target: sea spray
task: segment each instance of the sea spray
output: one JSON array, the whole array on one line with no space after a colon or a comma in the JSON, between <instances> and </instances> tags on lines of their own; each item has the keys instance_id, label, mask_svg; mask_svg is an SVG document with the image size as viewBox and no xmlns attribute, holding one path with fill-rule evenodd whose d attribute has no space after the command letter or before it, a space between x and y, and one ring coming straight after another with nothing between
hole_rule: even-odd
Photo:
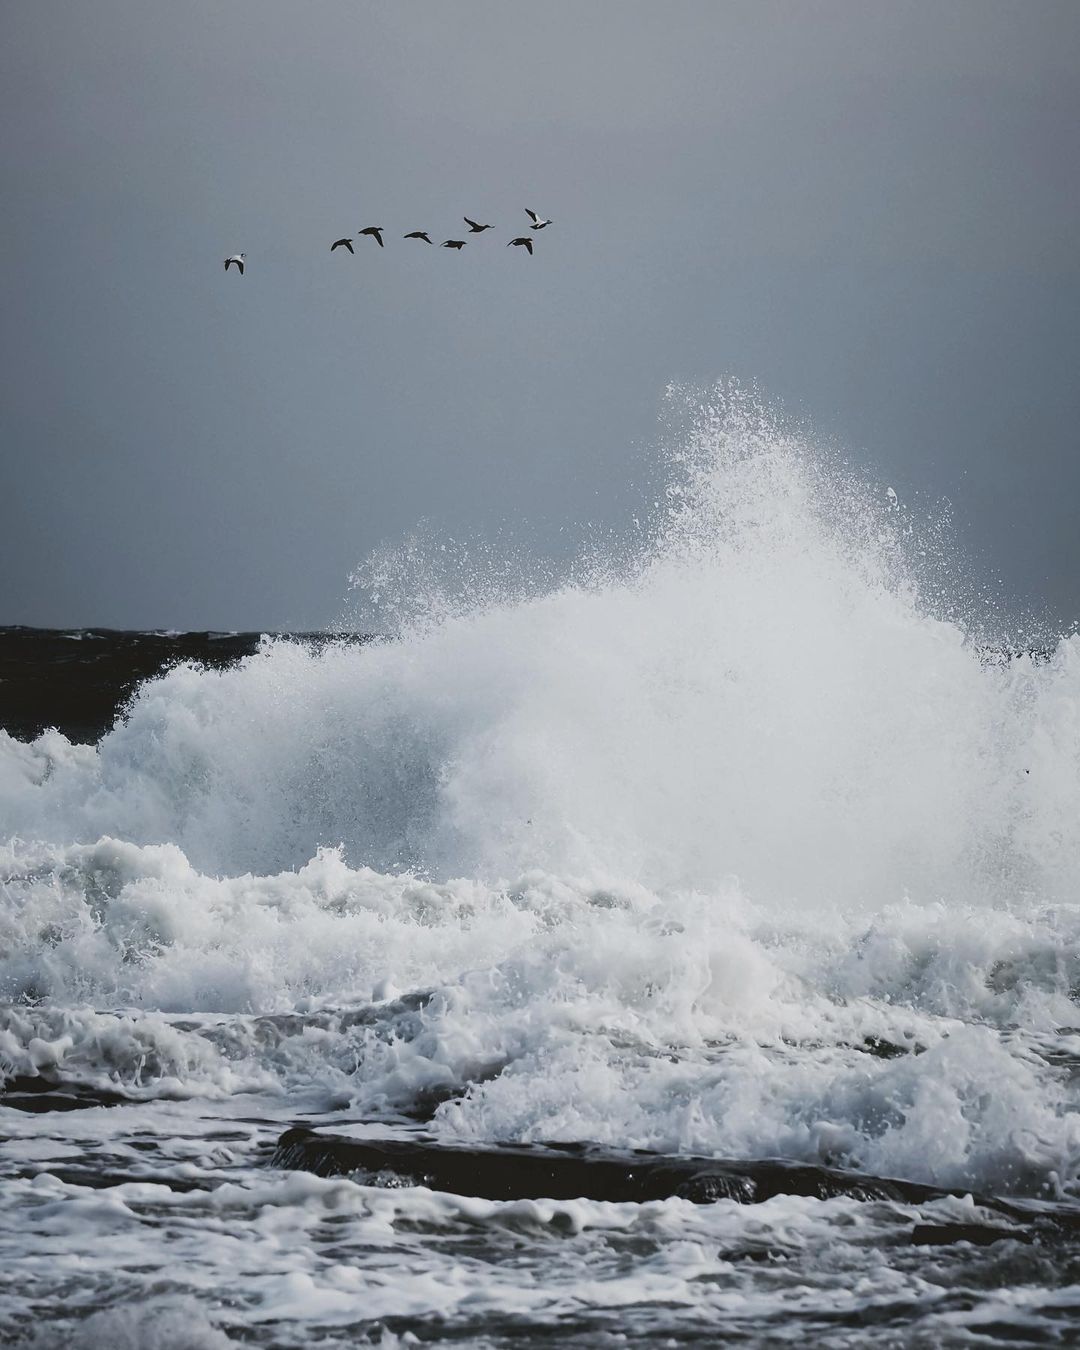
<instances>
[{"instance_id":1,"label":"sea spray","mask_svg":"<svg viewBox=\"0 0 1080 1350\"><path fill-rule=\"evenodd\" d=\"M1073 709L1078 692L1077 640L1063 640L1050 661L990 661L962 625L932 615L904 549L911 526L891 506L748 398L730 392L696 408L670 458L668 494L631 560L592 562L586 574L525 597L502 594L491 575L449 602L443 573L425 594L411 547L404 578L414 597L392 642L314 651L281 640L225 672L183 666L147 683L92 760L55 738L5 750L0 802L10 833L60 844L109 834L140 843L176 843L198 868L268 873L305 864L320 846L342 846L350 864L498 881L535 867L559 874L613 874L656 887L712 887L732 872L762 902L879 906L905 897L1005 904L1020 890L1049 899L1073 899L1080 845L1080 766ZM385 604L395 582L384 557L378 583Z\"/></svg>"},{"instance_id":2,"label":"sea spray","mask_svg":"<svg viewBox=\"0 0 1080 1350\"><path fill-rule=\"evenodd\" d=\"M407 603L395 600L395 564L385 553L366 573L396 624L386 641L318 650L279 639L225 671L181 666L142 686L119 724L93 749L49 733L30 745L0 741L0 811L5 827L2 989L16 1004L1 1048L10 1072L70 1072L144 1096L279 1090L326 1108L426 1113L435 1129L472 1139L595 1139L615 1145L824 1161L949 1185L1034 1192L1072 1187L1080 1167L1075 1087L1067 1073L1080 979L1080 644L1064 638L1047 657L994 658L929 583L919 528L887 493L874 490L749 395L727 388L706 396L673 391L665 494L628 546L595 553L562 578L460 585L477 554L454 554L423 589L422 548L406 550Z\"/></svg>"}]
</instances>

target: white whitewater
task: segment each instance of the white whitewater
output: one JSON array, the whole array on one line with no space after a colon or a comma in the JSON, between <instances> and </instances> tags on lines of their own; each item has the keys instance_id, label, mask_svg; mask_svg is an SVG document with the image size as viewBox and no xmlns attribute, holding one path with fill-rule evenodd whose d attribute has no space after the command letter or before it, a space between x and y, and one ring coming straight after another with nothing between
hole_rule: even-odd
<instances>
[{"instance_id":1,"label":"white whitewater","mask_svg":"<svg viewBox=\"0 0 1080 1350\"><path fill-rule=\"evenodd\" d=\"M634 554L534 595L503 598L489 578L482 605L433 595L389 641L313 651L282 640L223 673L180 667L141 687L126 716L96 747L75 747L53 732L27 747L0 734L0 997L0 1072L48 1069L148 1098L233 1100L238 1092L319 1111L404 1109L423 1092L445 1094L432 1128L463 1139L584 1140L731 1156L805 1159L978 1191L1070 1196L1080 1176L1078 1089L1068 1066L1080 1043L1080 638L1063 638L1045 658L995 655L944 607L938 576L912 565L916 530L891 494L869 490L735 389L696 399L682 391L667 496ZM390 1008L381 1033L341 1022L340 1009L418 989L437 991L422 1020ZM297 1012L306 1031L268 1039L260 1016ZM865 1052L869 1043L911 1051L888 1059Z\"/></svg>"}]
</instances>

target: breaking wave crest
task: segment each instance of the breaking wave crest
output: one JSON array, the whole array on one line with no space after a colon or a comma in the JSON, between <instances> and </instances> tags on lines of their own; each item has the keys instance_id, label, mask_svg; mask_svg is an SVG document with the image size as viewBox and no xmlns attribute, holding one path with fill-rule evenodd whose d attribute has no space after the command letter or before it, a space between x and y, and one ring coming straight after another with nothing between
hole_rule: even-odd
<instances>
[{"instance_id":1,"label":"breaking wave crest","mask_svg":"<svg viewBox=\"0 0 1080 1350\"><path fill-rule=\"evenodd\" d=\"M913 560L914 525L891 493L875 493L737 388L700 396L674 390L668 489L654 519L618 554L606 548L558 582L448 581L445 566L425 596L415 546L398 569L385 553L359 574L398 623L387 641L317 649L279 640L227 671L181 666L142 686L118 725L94 747L75 746L53 731L27 746L0 735L0 813L5 829L0 992L16 1003L0 1033L0 1070L34 1072L57 1062L141 1090L229 1091L303 1083L372 1109L440 1091L439 1125L472 1138L580 1138L742 1155L822 1158L942 1183L1025 1189L1072 1186L1080 1166L1080 1134L1066 1061L1080 1050L1076 993L1080 983L1080 638L1067 637L1043 657L992 653ZM172 1012L203 1013L206 1022L176 1028ZM305 1017L304 1031L265 1018ZM355 1013L378 1003L382 1023ZM235 1014L226 1035L212 1015Z\"/></svg>"}]
</instances>

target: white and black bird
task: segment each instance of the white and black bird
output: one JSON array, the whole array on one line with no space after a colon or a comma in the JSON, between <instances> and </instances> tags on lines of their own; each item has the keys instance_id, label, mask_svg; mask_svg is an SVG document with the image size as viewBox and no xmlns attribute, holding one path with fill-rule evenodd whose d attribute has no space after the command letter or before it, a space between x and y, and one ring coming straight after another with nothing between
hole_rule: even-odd
<instances>
[{"instance_id":1,"label":"white and black bird","mask_svg":"<svg viewBox=\"0 0 1080 1350\"><path fill-rule=\"evenodd\" d=\"M422 240L430 244L433 242L426 231L419 230L408 233L402 237L405 239L417 239Z\"/></svg>"},{"instance_id":2,"label":"white and black bird","mask_svg":"<svg viewBox=\"0 0 1080 1350\"><path fill-rule=\"evenodd\" d=\"M383 227L378 227L371 226L359 230L360 235L364 235L374 237L377 241L380 247L384 247L382 236Z\"/></svg>"},{"instance_id":3,"label":"white and black bird","mask_svg":"<svg viewBox=\"0 0 1080 1350\"><path fill-rule=\"evenodd\" d=\"M342 238L335 241L330 248L331 252L340 247L345 247L352 255L354 252L352 238Z\"/></svg>"},{"instance_id":4,"label":"white and black bird","mask_svg":"<svg viewBox=\"0 0 1080 1350\"><path fill-rule=\"evenodd\" d=\"M448 239L439 246L459 250L465 246L466 241L458 240Z\"/></svg>"},{"instance_id":5,"label":"white and black bird","mask_svg":"<svg viewBox=\"0 0 1080 1350\"><path fill-rule=\"evenodd\" d=\"M533 253L533 241L531 237L520 236L509 241L508 246L521 246L525 248L531 257Z\"/></svg>"},{"instance_id":6,"label":"white and black bird","mask_svg":"<svg viewBox=\"0 0 1080 1350\"><path fill-rule=\"evenodd\" d=\"M467 217L463 217L464 222L470 227L470 232L475 233L481 233L494 227L489 224L481 224Z\"/></svg>"},{"instance_id":7,"label":"white and black bird","mask_svg":"<svg viewBox=\"0 0 1080 1350\"><path fill-rule=\"evenodd\" d=\"M529 216L532 223L530 228L534 230L541 230L552 223L552 219L543 219L536 213L530 209L526 208L526 214Z\"/></svg>"},{"instance_id":8,"label":"white and black bird","mask_svg":"<svg viewBox=\"0 0 1080 1350\"><path fill-rule=\"evenodd\" d=\"M227 272L231 264L236 266L241 275L243 275L245 266L245 253L241 253L231 256L224 260L224 267Z\"/></svg>"}]
</instances>

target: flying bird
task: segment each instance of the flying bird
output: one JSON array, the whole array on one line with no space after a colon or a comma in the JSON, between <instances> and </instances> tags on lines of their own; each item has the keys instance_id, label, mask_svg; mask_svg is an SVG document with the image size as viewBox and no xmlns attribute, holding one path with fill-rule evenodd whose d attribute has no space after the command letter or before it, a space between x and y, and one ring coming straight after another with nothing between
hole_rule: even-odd
<instances>
[{"instance_id":1,"label":"flying bird","mask_svg":"<svg viewBox=\"0 0 1080 1350\"><path fill-rule=\"evenodd\" d=\"M444 247L459 250L465 246L465 241L448 239L442 243L441 247Z\"/></svg>"},{"instance_id":2,"label":"flying bird","mask_svg":"<svg viewBox=\"0 0 1080 1350\"><path fill-rule=\"evenodd\" d=\"M426 231L418 230L409 233L402 237L405 239L419 239L431 244L433 244Z\"/></svg>"},{"instance_id":3,"label":"flying bird","mask_svg":"<svg viewBox=\"0 0 1080 1350\"><path fill-rule=\"evenodd\" d=\"M225 270L228 271L229 266L235 264L240 274L243 275L245 265L244 260L246 255L243 253L228 257L224 262Z\"/></svg>"},{"instance_id":4,"label":"flying bird","mask_svg":"<svg viewBox=\"0 0 1080 1350\"><path fill-rule=\"evenodd\" d=\"M535 212L530 209L526 208L526 213L530 218L532 222L530 227L534 230L539 230L544 228L548 225L552 223L551 219L541 219Z\"/></svg>"},{"instance_id":5,"label":"flying bird","mask_svg":"<svg viewBox=\"0 0 1080 1350\"><path fill-rule=\"evenodd\" d=\"M489 224L480 224L473 220L467 217L463 217L464 222L470 227L470 232L479 233L494 227Z\"/></svg>"},{"instance_id":6,"label":"flying bird","mask_svg":"<svg viewBox=\"0 0 1080 1350\"><path fill-rule=\"evenodd\" d=\"M533 240L529 237L522 236L512 239L507 246L523 246L531 256L533 252Z\"/></svg>"},{"instance_id":7,"label":"flying bird","mask_svg":"<svg viewBox=\"0 0 1080 1350\"><path fill-rule=\"evenodd\" d=\"M377 241L380 247L384 247L382 236L382 231L384 227L366 227L359 231L360 235L365 235L374 237Z\"/></svg>"},{"instance_id":8,"label":"flying bird","mask_svg":"<svg viewBox=\"0 0 1080 1350\"><path fill-rule=\"evenodd\" d=\"M345 246L352 255L354 252L351 238L340 238L331 245L330 251L333 251L340 246Z\"/></svg>"}]
</instances>

